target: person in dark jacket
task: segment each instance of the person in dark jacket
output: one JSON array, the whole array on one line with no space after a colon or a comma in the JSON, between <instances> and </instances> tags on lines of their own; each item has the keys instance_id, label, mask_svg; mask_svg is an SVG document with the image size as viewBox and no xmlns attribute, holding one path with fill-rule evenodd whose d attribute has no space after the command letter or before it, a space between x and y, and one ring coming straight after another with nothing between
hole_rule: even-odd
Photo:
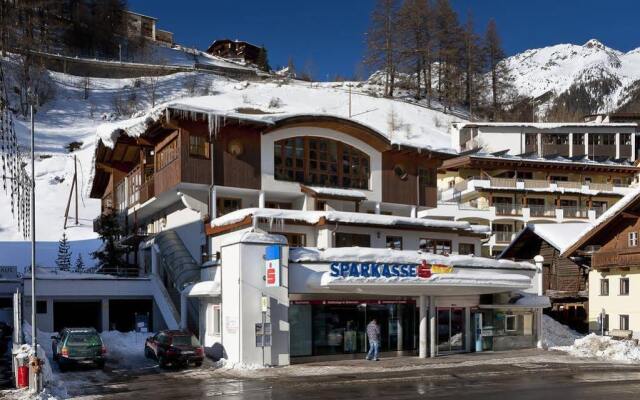
<instances>
[{"instance_id":1,"label":"person in dark jacket","mask_svg":"<svg viewBox=\"0 0 640 400\"><path fill-rule=\"evenodd\" d=\"M366 359L371 360L379 361L378 354L379 354L380 340L381 334L380 327L377 323L377 321L374 317L367 326L366 331L369 343L369 350Z\"/></svg>"}]
</instances>

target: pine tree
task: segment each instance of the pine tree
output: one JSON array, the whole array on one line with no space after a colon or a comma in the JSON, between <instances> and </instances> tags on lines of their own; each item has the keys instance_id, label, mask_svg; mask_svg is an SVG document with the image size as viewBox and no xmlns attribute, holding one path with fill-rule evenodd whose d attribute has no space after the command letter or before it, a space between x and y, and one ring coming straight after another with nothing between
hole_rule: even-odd
<instances>
[{"instance_id":1,"label":"pine tree","mask_svg":"<svg viewBox=\"0 0 640 400\"><path fill-rule=\"evenodd\" d=\"M395 85L395 76L397 72L399 60L398 31L398 0L378 0L375 8L371 16L371 25L367 33L367 55L365 63L375 69L384 71L385 79L385 96L392 97L394 93Z\"/></svg>"},{"instance_id":2,"label":"pine tree","mask_svg":"<svg viewBox=\"0 0 640 400\"><path fill-rule=\"evenodd\" d=\"M100 216L97 223L98 227L97 231L103 244L99 250L91 253L92 258L98 261L96 265L98 270L108 271L110 270L117 271L125 262L124 257L126 254L126 248L120 245L118 242L123 233L115 213L108 213Z\"/></svg>"},{"instance_id":3,"label":"pine tree","mask_svg":"<svg viewBox=\"0 0 640 400\"><path fill-rule=\"evenodd\" d=\"M71 253L69 244L67 239L66 232L63 232L62 238L59 240L58 254L57 258L55 262L59 270L64 271L70 271L71 267Z\"/></svg>"},{"instance_id":4,"label":"pine tree","mask_svg":"<svg viewBox=\"0 0 640 400\"><path fill-rule=\"evenodd\" d=\"M459 93L461 74L459 73L464 47L462 40L462 30L459 23L458 16L451 6L448 0L437 0L435 4L434 24L436 44L436 55L438 79L438 94L439 98L444 104L445 109L450 108L459 101Z\"/></svg>"},{"instance_id":5,"label":"pine tree","mask_svg":"<svg viewBox=\"0 0 640 400\"><path fill-rule=\"evenodd\" d=\"M256 61L257 66L263 71L267 72L271 72L271 68L269 64L268 57L267 49L263 46L262 46L259 51Z\"/></svg>"},{"instance_id":6,"label":"pine tree","mask_svg":"<svg viewBox=\"0 0 640 400\"><path fill-rule=\"evenodd\" d=\"M85 265L83 260L82 253L78 253L78 255L75 262L74 268L74 272L83 272L85 268Z\"/></svg>"},{"instance_id":7,"label":"pine tree","mask_svg":"<svg viewBox=\"0 0 640 400\"><path fill-rule=\"evenodd\" d=\"M489 73L489 77L491 88L491 99L493 119L499 118L501 97L507 92L511 80L509 71L504 62L505 54L501 46L501 41L497 31L495 20L491 19L488 24L485 36L485 51L487 62L487 66Z\"/></svg>"},{"instance_id":8,"label":"pine tree","mask_svg":"<svg viewBox=\"0 0 640 400\"><path fill-rule=\"evenodd\" d=\"M400 40L401 45L400 52L402 63L407 67L409 71L415 74L416 80L416 89L415 98L418 99L422 98L422 76L423 72L427 96L431 95L431 74L432 20L429 0L405 0L398 12L398 20Z\"/></svg>"},{"instance_id":9,"label":"pine tree","mask_svg":"<svg viewBox=\"0 0 640 400\"><path fill-rule=\"evenodd\" d=\"M483 89L484 55L481 41L479 36L474 32L473 17L469 11L464 30L464 45L463 66L465 78L465 102L469 109L470 116L478 104L480 95Z\"/></svg>"}]
</instances>

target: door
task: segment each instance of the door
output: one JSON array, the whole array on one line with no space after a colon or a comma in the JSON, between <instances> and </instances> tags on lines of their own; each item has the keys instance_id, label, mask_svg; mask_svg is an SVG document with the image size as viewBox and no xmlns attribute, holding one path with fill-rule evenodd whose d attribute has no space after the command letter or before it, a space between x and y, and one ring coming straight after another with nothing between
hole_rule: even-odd
<instances>
[{"instance_id":1,"label":"door","mask_svg":"<svg viewBox=\"0 0 640 400\"><path fill-rule=\"evenodd\" d=\"M466 332L465 308L437 308L437 322L438 326L437 337L437 346L438 354L445 354L449 353L462 352L466 350L465 339Z\"/></svg>"}]
</instances>

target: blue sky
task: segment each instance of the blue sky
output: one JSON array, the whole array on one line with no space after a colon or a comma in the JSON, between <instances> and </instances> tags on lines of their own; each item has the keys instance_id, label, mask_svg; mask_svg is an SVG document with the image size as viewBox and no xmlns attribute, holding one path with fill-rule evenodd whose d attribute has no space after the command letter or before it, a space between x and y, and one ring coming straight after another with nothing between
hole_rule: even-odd
<instances>
[{"instance_id":1,"label":"blue sky","mask_svg":"<svg viewBox=\"0 0 640 400\"><path fill-rule=\"evenodd\" d=\"M292 56L298 69L309 68L317 79L326 80L338 74L349 77L357 72L364 53L364 35L375 0L313 0L309 1L291 0L179 0L128 0L131 10L158 17L159 28L173 31L178 43L204 49L216 38L242 39L267 47L272 67L286 65L288 58ZM640 2L632 0L508 0L452 0L452 4L464 20L469 9L473 12L477 30L482 32L491 16L496 19L506 53L513 54L531 48L566 42L581 44L594 37L611 47L626 51L640 46L640 37L637 30L637 17L640 10Z\"/></svg>"}]
</instances>

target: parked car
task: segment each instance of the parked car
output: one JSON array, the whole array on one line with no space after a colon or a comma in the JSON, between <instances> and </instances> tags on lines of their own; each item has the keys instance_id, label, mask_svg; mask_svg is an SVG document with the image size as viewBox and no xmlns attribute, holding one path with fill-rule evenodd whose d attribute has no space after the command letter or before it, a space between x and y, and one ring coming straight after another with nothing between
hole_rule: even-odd
<instances>
[{"instance_id":1,"label":"parked car","mask_svg":"<svg viewBox=\"0 0 640 400\"><path fill-rule=\"evenodd\" d=\"M204 349L201 345L196 337L187 331L174 330L160 331L155 335L146 339L145 344L145 356L148 358L155 358L158 362L160 367L165 367L169 364L176 366L179 365L187 365L192 362L197 367L202 365L204 357Z\"/></svg>"},{"instance_id":2,"label":"parked car","mask_svg":"<svg viewBox=\"0 0 640 400\"><path fill-rule=\"evenodd\" d=\"M66 328L60 331L59 336L52 336L52 350L53 358L58 364L61 371L68 369L68 367L81 364L94 364L99 368L104 368L105 360L107 350L98 332L93 328Z\"/></svg>"}]
</instances>

